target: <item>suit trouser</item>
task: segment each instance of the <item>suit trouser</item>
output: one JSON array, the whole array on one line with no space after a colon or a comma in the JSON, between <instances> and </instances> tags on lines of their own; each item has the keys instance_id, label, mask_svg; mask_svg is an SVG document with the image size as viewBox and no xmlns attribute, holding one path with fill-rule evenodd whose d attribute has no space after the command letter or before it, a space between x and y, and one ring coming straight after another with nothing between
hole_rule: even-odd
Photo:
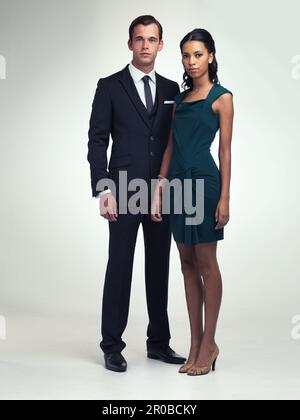
<instances>
[{"instance_id":1,"label":"suit trouser","mask_svg":"<svg viewBox=\"0 0 300 420\"><path fill-rule=\"evenodd\" d=\"M171 238L168 215L163 215L163 222L153 222L149 214L145 215L119 214L117 222L109 222L109 257L105 277L102 307L102 339L100 346L104 353L115 352L120 352L127 346L121 338L127 324L129 307L135 246L139 226L142 222L145 250L145 276L147 305L149 320L147 331L147 348L163 347L169 345L170 335L167 309L168 295L169 261Z\"/></svg>"}]
</instances>

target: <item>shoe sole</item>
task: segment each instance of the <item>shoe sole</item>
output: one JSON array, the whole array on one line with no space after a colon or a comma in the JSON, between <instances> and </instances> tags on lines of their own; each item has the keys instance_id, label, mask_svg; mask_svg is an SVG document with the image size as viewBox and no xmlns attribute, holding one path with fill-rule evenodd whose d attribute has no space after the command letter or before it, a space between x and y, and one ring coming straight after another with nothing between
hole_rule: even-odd
<instances>
[{"instance_id":1,"label":"shoe sole","mask_svg":"<svg viewBox=\"0 0 300 420\"><path fill-rule=\"evenodd\" d=\"M119 367L121 368L119 368L115 367L115 368L112 366L107 366L106 362L105 364L105 369L110 370L114 372L124 372L127 370L127 366L124 368Z\"/></svg>"},{"instance_id":2,"label":"shoe sole","mask_svg":"<svg viewBox=\"0 0 300 420\"><path fill-rule=\"evenodd\" d=\"M124 372L127 370L127 366L126 368L117 368L109 367L105 366L106 369L111 371L118 372Z\"/></svg>"},{"instance_id":3,"label":"shoe sole","mask_svg":"<svg viewBox=\"0 0 300 420\"><path fill-rule=\"evenodd\" d=\"M183 359L176 361L172 361L168 359L166 359L162 357L160 357L154 354L148 353L147 356L148 358L156 360L159 360L166 363L173 364L183 364L186 360L187 359Z\"/></svg>"}]
</instances>

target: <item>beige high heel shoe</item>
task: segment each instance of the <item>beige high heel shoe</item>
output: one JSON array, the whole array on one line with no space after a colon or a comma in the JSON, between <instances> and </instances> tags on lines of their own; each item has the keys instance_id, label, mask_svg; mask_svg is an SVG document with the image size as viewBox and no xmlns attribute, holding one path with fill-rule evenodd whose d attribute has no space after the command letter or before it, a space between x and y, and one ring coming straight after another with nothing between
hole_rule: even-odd
<instances>
[{"instance_id":1,"label":"beige high heel shoe","mask_svg":"<svg viewBox=\"0 0 300 420\"><path fill-rule=\"evenodd\" d=\"M211 358L211 361L209 365L207 366L202 367L198 367L194 365L190 368L188 369L187 374L190 376L197 376L204 375L208 374L211 370L212 368L212 371L215 371L215 367L216 361L219 355L219 350L218 346L217 346Z\"/></svg>"},{"instance_id":2,"label":"beige high heel shoe","mask_svg":"<svg viewBox=\"0 0 300 420\"><path fill-rule=\"evenodd\" d=\"M178 372L181 373L187 373L187 371L194 365L191 363L187 364L186 362L185 364L181 366Z\"/></svg>"}]
</instances>

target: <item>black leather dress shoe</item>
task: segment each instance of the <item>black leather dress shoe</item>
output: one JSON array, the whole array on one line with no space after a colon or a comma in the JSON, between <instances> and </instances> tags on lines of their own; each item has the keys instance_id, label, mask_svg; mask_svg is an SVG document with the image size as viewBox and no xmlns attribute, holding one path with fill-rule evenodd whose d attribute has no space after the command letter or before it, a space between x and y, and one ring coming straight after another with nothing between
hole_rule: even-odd
<instances>
[{"instance_id":1,"label":"black leather dress shoe","mask_svg":"<svg viewBox=\"0 0 300 420\"><path fill-rule=\"evenodd\" d=\"M183 364L186 360L187 359L181 356L176 353L168 346L169 347L158 349L147 349L147 354L148 358L158 360L160 360L166 363L175 364Z\"/></svg>"},{"instance_id":2,"label":"black leather dress shoe","mask_svg":"<svg viewBox=\"0 0 300 420\"><path fill-rule=\"evenodd\" d=\"M114 353L110 353L104 354L105 365L106 369L111 370L117 372L122 372L126 371L127 367L127 363L125 359L122 355L121 353L115 352Z\"/></svg>"}]
</instances>

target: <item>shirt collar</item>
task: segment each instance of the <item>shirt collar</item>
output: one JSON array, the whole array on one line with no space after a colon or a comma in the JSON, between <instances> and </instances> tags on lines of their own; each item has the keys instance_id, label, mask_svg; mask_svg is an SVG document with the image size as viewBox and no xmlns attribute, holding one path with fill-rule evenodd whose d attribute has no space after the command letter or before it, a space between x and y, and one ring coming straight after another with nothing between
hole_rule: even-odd
<instances>
[{"instance_id":1,"label":"shirt collar","mask_svg":"<svg viewBox=\"0 0 300 420\"><path fill-rule=\"evenodd\" d=\"M154 69L149 73L147 74L137 68L130 62L129 65L129 70L132 77L135 83L137 83L146 75L148 75L151 79L154 84L156 84L156 80L155 69Z\"/></svg>"}]
</instances>

